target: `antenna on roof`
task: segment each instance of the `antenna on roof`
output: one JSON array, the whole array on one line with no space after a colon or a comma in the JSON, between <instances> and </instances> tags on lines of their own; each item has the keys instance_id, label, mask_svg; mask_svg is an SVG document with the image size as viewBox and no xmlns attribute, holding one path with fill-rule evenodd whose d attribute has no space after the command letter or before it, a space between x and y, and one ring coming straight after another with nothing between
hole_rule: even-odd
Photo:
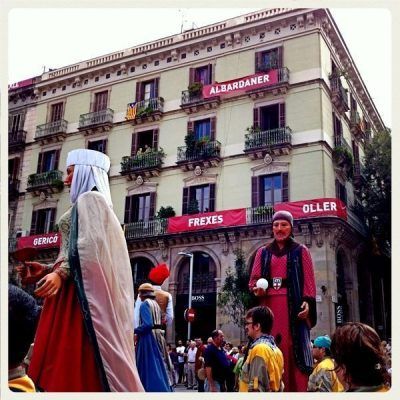
<instances>
[{"instance_id":1,"label":"antenna on roof","mask_svg":"<svg viewBox=\"0 0 400 400\"><path fill-rule=\"evenodd\" d=\"M183 10L179 9L178 8L178 12L181 13L181 22L180 33L184 32L183 31L183 27L185 22L186 22L188 21L184 19L185 17Z\"/></svg>"}]
</instances>

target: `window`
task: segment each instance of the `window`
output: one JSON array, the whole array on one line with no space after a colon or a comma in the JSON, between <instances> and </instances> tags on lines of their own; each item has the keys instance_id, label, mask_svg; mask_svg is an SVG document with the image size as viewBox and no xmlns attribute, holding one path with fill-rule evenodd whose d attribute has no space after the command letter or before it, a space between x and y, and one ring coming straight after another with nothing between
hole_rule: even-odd
<instances>
[{"instance_id":1,"label":"window","mask_svg":"<svg viewBox=\"0 0 400 400\"><path fill-rule=\"evenodd\" d=\"M263 131L271 130L273 129L284 128L286 123L285 118L285 103L278 103L272 105L255 108L253 114L253 125L255 128L258 127Z\"/></svg>"},{"instance_id":2,"label":"window","mask_svg":"<svg viewBox=\"0 0 400 400\"><path fill-rule=\"evenodd\" d=\"M102 91L104 92L95 93L93 108L93 112L97 112L102 111L107 109L108 95L108 91Z\"/></svg>"},{"instance_id":3,"label":"window","mask_svg":"<svg viewBox=\"0 0 400 400\"><path fill-rule=\"evenodd\" d=\"M208 65L195 68L190 68L189 75L189 84L191 84L195 82L199 82L203 84L204 85L211 84L213 80L212 77L212 64L208 64Z\"/></svg>"},{"instance_id":4,"label":"window","mask_svg":"<svg viewBox=\"0 0 400 400\"><path fill-rule=\"evenodd\" d=\"M288 172L281 173L261 176L252 178L252 207L267 206L272 206L276 204L289 201L288 180Z\"/></svg>"},{"instance_id":5,"label":"window","mask_svg":"<svg viewBox=\"0 0 400 400\"><path fill-rule=\"evenodd\" d=\"M350 110L353 111L357 111L357 103L352 93L350 93Z\"/></svg>"},{"instance_id":6,"label":"window","mask_svg":"<svg viewBox=\"0 0 400 400\"><path fill-rule=\"evenodd\" d=\"M10 181L13 181L18 179L19 174L20 158L16 157L15 158L9 159L8 162L8 176Z\"/></svg>"},{"instance_id":7,"label":"window","mask_svg":"<svg viewBox=\"0 0 400 400\"><path fill-rule=\"evenodd\" d=\"M212 212L215 210L215 184L207 184L209 185L204 185L188 187L183 189L183 200L182 215L199 213Z\"/></svg>"},{"instance_id":8,"label":"window","mask_svg":"<svg viewBox=\"0 0 400 400\"><path fill-rule=\"evenodd\" d=\"M155 209L155 193L145 193L147 194L134 195L126 197L125 208L125 212L124 223L129 223L143 221L148 221L154 217Z\"/></svg>"},{"instance_id":9,"label":"window","mask_svg":"<svg viewBox=\"0 0 400 400\"><path fill-rule=\"evenodd\" d=\"M88 149L98 151L103 153L106 154L107 143L107 139L102 139L104 140L89 141L88 144Z\"/></svg>"},{"instance_id":10,"label":"window","mask_svg":"<svg viewBox=\"0 0 400 400\"><path fill-rule=\"evenodd\" d=\"M131 156L135 156L140 147L144 151L148 147L157 151L158 147L158 129L153 129L151 130L144 131L133 133L132 135Z\"/></svg>"},{"instance_id":11,"label":"window","mask_svg":"<svg viewBox=\"0 0 400 400\"><path fill-rule=\"evenodd\" d=\"M37 172L38 173L42 173L54 170L56 170L58 167L59 158L60 150L50 150L52 151L48 151L40 153L39 154Z\"/></svg>"},{"instance_id":12,"label":"window","mask_svg":"<svg viewBox=\"0 0 400 400\"><path fill-rule=\"evenodd\" d=\"M195 136L195 140L197 141L207 136L211 141L215 141L215 135L216 117L211 117L213 118L208 118L200 120L192 121L188 121L187 129L188 133L192 132Z\"/></svg>"},{"instance_id":13,"label":"window","mask_svg":"<svg viewBox=\"0 0 400 400\"><path fill-rule=\"evenodd\" d=\"M336 197L337 198L344 202L343 203L347 205L347 191L345 185L341 184L339 180L336 179L335 181Z\"/></svg>"},{"instance_id":14,"label":"window","mask_svg":"<svg viewBox=\"0 0 400 400\"><path fill-rule=\"evenodd\" d=\"M30 235L45 234L51 232L54 228L54 223L56 208L49 208L33 211L32 216Z\"/></svg>"},{"instance_id":15,"label":"window","mask_svg":"<svg viewBox=\"0 0 400 400\"><path fill-rule=\"evenodd\" d=\"M268 71L272 69L277 69L283 67L283 47L279 47L272 49L255 53L255 72L264 72Z\"/></svg>"},{"instance_id":16,"label":"window","mask_svg":"<svg viewBox=\"0 0 400 400\"><path fill-rule=\"evenodd\" d=\"M359 154L359 147L356 141L354 140L352 140L352 151L354 159L354 169L355 175L360 175L361 171L360 157Z\"/></svg>"},{"instance_id":17,"label":"window","mask_svg":"<svg viewBox=\"0 0 400 400\"><path fill-rule=\"evenodd\" d=\"M9 132L15 134L19 132L17 131L23 130L25 115L25 114L20 113L18 114L14 114L9 116Z\"/></svg>"},{"instance_id":18,"label":"window","mask_svg":"<svg viewBox=\"0 0 400 400\"><path fill-rule=\"evenodd\" d=\"M59 103L51 105L50 118L50 122L54 122L62 120L63 116L63 103Z\"/></svg>"},{"instance_id":19,"label":"window","mask_svg":"<svg viewBox=\"0 0 400 400\"><path fill-rule=\"evenodd\" d=\"M157 78L152 80L141 82L137 82L136 87L136 100L137 102L145 100L148 100L152 98L157 98L158 94L159 78Z\"/></svg>"},{"instance_id":20,"label":"window","mask_svg":"<svg viewBox=\"0 0 400 400\"><path fill-rule=\"evenodd\" d=\"M333 126L335 142L335 146L340 145L341 143L340 139L343 137L343 131L341 119L339 118L333 113Z\"/></svg>"}]
</instances>

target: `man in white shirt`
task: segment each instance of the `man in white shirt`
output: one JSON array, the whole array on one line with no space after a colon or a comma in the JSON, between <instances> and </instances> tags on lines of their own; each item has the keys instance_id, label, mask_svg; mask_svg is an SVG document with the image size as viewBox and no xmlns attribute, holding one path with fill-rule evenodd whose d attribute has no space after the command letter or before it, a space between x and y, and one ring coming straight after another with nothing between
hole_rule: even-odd
<instances>
[{"instance_id":1,"label":"man in white shirt","mask_svg":"<svg viewBox=\"0 0 400 400\"><path fill-rule=\"evenodd\" d=\"M195 374L195 365L197 349L195 341L191 341L189 347L187 355L188 365L188 376L187 374L188 384L187 389L192 389L197 390L196 382L197 384L197 382Z\"/></svg>"},{"instance_id":2,"label":"man in white shirt","mask_svg":"<svg viewBox=\"0 0 400 400\"><path fill-rule=\"evenodd\" d=\"M178 341L178 345L176 348L178 355L178 366L179 376L178 383L183 383L184 369L185 360L184 356L185 350L185 345L184 347L181 340Z\"/></svg>"}]
</instances>

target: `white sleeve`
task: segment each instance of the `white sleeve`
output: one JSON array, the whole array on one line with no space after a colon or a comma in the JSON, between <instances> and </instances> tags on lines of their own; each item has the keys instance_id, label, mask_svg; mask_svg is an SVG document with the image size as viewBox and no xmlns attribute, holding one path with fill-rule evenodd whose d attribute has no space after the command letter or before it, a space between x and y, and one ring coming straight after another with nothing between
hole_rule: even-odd
<instances>
[{"instance_id":1,"label":"white sleeve","mask_svg":"<svg viewBox=\"0 0 400 400\"><path fill-rule=\"evenodd\" d=\"M166 310L166 315L167 325L170 326L172 325L172 322L174 318L173 303L171 294L169 294L169 297Z\"/></svg>"},{"instance_id":2,"label":"white sleeve","mask_svg":"<svg viewBox=\"0 0 400 400\"><path fill-rule=\"evenodd\" d=\"M140 298L138 294L136 301L135 300L134 315L134 326L135 328L139 326L140 314L140 306L142 303L141 299Z\"/></svg>"}]
</instances>

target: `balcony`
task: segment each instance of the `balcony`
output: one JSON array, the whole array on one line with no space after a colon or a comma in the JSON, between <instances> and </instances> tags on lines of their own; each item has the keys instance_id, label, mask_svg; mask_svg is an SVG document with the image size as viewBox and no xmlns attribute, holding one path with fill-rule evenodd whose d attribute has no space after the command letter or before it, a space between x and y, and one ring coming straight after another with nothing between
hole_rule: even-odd
<instances>
[{"instance_id":1,"label":"balcony","mask_svg":"<svg viewBox=\"0 0 400 400\"><path fill-rule=\"evenodd\" d=\"M64 186L62 179L62 172L57 170L53 170L42 173L38 173L29 175L28 180L27 187L27 191L38 195L42 192L49 193L57 193L63 190Z\"/></svg>"},{"instance_id":2,"label":"balcony","mask_svg":"<svg viewBox=\"0 0 400 400\"><path fill-rule=\"evenodd\" d=\"M220 97L216 96L208 98L204 98L202 92L202 84L198 83L197 87L192 84L193 87L188 90L182 91L181 98L181 108L188 114L196 112L200 110L207 110L214 109L218 107L220 103Z\"/></svg>"},{"instance_id":3,"label":"balcony","mask_svg":"<svg viewBox=\"0 0 400 400\"><path fill-rule=\"evenodd\" d=\"M35 137L34 136L35 141L39 141L44 144L45 143L49 143L53 142L64 141L67 131L68 122L64 119L36 126L36 130Z\"/></svg>"},{"instance_id":4,"label":"balcony","mask_svg":"<svg viewBox=\"0 0 400 400\"><path fill-rule=\"evenodd\" d=\"M154 219L152 220L135 222L126 224L124 226L124 230L125 238L128 240L140 239L144 237L149 237L161 235L166 233L167 227L168 219Z\"/></svg>"},{"instance_id":5,"label":"balcony","mask_svg":"<svg viewBox=\"0 0 400 400\"><path fill-rule=\"evenodd\" d=\"M164 152L160 150L161 151L153 151L146 153L134 156L126 156L122 158L121 165L121 170L120 174L127 176L129 180L134 180L139 175L143 174L147 177L154 177L159 176L161 169L162 164L162 160L164 156Z\"/></svg>"},{"instance_id":6,"label":"balcony","mask_svg":"<svg viewBox=\"0 0 400 400\"><path fill-rule=\"evenodd\" d=\"M330 77L331 98L332 102L339 112L343 114L343 113L348 111L349 110L348 99L348 95L346 89L343 88L340 78L341 77Z\"/></svg>"},{"instance_id":7,"label":"balcony","mask_svg":"<svg viewBox=\"0 0 400 400\"><path fill-rule=\"evenodd\" d=\"M245 147L244 152L248 154L251 159L259 159L264 157L268 153L278 155L288 155L292 147L291 143L292 141L292 132L289 127L285 127L265 131L250 129L249 133L245 135Z\"/></svg>"},{"instance_id":8,"label":"balcony","mask_svg":"<svg viewBox=\"0 0 400 400\"><path fill-rule=\"evenodd\" d=\"M333 164L335 171L344 180L350 180L353 176L354 161L352 149L345 139L341 136L335 136L334 139L335 146L332 152L332 156Z\"/></svg>"},{"instance_id":9,"label":"balcony","mask_svg":"<svg viewBox=\"0 0 400 400\"><path fill-rule=\"evenodd\" d=\"M362 135L364 134L364 129L362 121L359 114L357 110L351 110L350 115L350 130L353 135L358 138Z\"/></svg>"},{"instance_id":10,"label":"balcony","mask_svg":"<svg viewBox=\"0 0 400 400\"><path fill-rule=\"evenodd\" d=\"M164 99L160 97L143 100L138 102L132 106L132 103L127 105L127 109L126 120L131 121L135 125L142 124L148 122L159 121L161 118L163 113Z\"/></svg>"},{"instance_id":11,"label":"balcony","mask_svg":"<svg viewBox=\"0 0 400 400\"><path fill-rule=\"evenodd\" d=\"M178 147L177 152L177 164L181 166L182 171L194 170L197 165L203 168L217 167L221 159L220 154L221 146L220 142L216 141L210 141L206 142L196 141L192 147L186 146Z\"/></svg>"},{"instance_id":12,"label":"balcony","mask_svg":"<svg viewBox=\"0 0 400 400\"><path fill-rule=\"evenodd\" d=\"M276 68L278 76L278 80L276 84L272 85L268 85L263 87L247 91L246 93L253 99L261 98L265 97L266 94L271 93L274 95L286 94L289 87L289 69L286 67L282 67L280 68ZM270 72L272 68L270 64L260 63L256 68L257 72Z\"/></svg>"},{"instance_id":13,"label":"balcony","mask_svg":"<svg viewBox=\"0 0 400 400\"><path fill-rule=\"evenodd\" d=\"M20 181L16 179L10 179L8 183L8 197L9 201L12 201L17 199L19 195L19 189Z\"/></svg>"},{"instance_id":14,"label":"balcony","mask_svg":"<svg viewBox=\"0 0 400 400\"><path fill-rule=\"evenodd\" d=\"M10 153L17 152L15 151L20 151L24 148L26 140L26 136L27 132L24 130L20 129L14 132L10 131L8 133L8 148Z\"/></svg>"},{"instance_id":15,"label":"balcony","mask_svg":"<svg viewBox=\"0 0 400 400\"><path fill-rule=\"evenodd\" d=\"M355 161L353 167L353 184L357 191L358 190L362 187L360 186L367 181L367 177L363 171L363 167L359 161Z\"/></svg>"},{"instance_id":16,"label":"balcony","mask_svg":"<svg viewBox=\"0 0 400 400\"><path fill-rule=\"evenodd\" d=\"M343 147L347 149L352 155L352 149L351 147L344 137L342 136L336 135L338 136L334 136L334 143L335 147Z\"/></svg>"},{"instance_id":17,"label":"balcony","mask_svg":"<svg viewBox=\"0 0 400 400\"><path fill-rule=\"evenodd\" d=\"M109 108L103 110L80 115L78 130L83 131L87 135L99 132L109 131L113 125L113 119L114 111Z\"/></svg>"}]
</instances>

